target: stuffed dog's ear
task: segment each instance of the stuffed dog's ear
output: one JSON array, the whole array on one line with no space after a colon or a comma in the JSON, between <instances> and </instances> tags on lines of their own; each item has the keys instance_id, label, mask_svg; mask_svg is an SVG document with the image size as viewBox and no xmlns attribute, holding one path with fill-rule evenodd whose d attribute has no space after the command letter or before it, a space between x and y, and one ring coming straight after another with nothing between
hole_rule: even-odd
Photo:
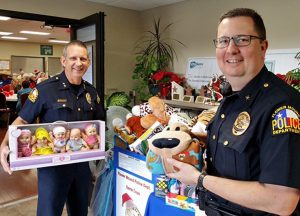
<instances>
[{"instance_id":1,"label":"stuffed dog's ear","mask_svg":"<svg viewBox=\"0 0 300 216\"><path fill-rule=\"evenodd\" d=\"M194 138L198 139L198 140L206 142L207 140L207 134L205 133L194 132L190 132L191 137Z\"/></svg>"}]
</instances>

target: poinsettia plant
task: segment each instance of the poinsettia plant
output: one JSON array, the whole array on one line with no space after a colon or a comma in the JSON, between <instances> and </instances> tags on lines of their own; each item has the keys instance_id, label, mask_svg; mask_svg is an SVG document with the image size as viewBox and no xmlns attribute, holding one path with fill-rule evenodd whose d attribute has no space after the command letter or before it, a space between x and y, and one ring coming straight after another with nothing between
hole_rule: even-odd
<instances>
[{"instance_id":1,"label":"poinsettia plant","mask_svg":"<svg viewBox=\"0 0 300 216\"><path fill-rule=\"evenodd\" d=\"M164 86L165 86L171 85L172 80L173 81L179 84L183 84L184 80L184 77L181 77L176 74L173 72L161 71L159 71L155 73L151 76L151 82L154 84L158 84Z\"/></svg>"}]
</instances>

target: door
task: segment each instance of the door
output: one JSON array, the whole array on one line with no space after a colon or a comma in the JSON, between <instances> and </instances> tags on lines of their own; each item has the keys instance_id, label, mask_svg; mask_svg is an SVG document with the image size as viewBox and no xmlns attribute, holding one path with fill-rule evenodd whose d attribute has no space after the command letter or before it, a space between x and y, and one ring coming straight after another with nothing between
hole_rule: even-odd
<instances>
[{"instance_id":1,"label":"door","mask_svg":"<svg viewBox=\"0 0 300 216\"><path fill-rule=\"evenodd\" d=\"M96 88L102 102L104 102L104 15L103 11L89 16L79 20L59 17L49 16L39 14L27 13L15 11L4 10L0 9L0 16L8 16L14 18L29 20L44 21L46 25L69 28L71 27L71 39L78 39L84 41L87 45L92 55L93 55L91 67L88 73L85 78L93 84Z\"/></svg>"},{"instance_id":2,"label":"door","mask_svg":"<svg viewBox=\"0 0 300 216\"><path fill-rule=\"evenodd\" d=\"M89 68L84 77L84 79L94 85L97 91L102 102L104 108L104 52L104 15L103 11L98 13L94 14L79 20L73 28L71 34L71 39L77 39L83 41L87 46L90 54L91 64Z\"/></svg>"}]
</instances>

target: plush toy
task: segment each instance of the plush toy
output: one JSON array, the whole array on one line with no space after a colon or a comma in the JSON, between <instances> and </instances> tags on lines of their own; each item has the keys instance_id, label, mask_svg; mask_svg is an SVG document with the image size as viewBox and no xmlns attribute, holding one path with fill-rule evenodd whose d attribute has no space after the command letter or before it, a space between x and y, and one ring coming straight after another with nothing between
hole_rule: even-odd
<instances>
[{"instance_id":1,"label":"plush toy","mask_svg":"<svg viewBox=\"0 0 300 216\"><path fill-rule=\"evenodd\" d=\"M146 156L146 164L148 169L154 174L162 174L177 171L177 168L167 163L167 158L173 158L179 161L191 164L201 171L203 165L202 154L205 147L204 139L197 139L193 138L189 131L188 127L183 124L179 123L175 123L168 126L161 132L156 134L148 140L149 150Z\"/></svg>"},{"instance_id":2,"label":"plush toy","mask_svg":"<svg viewBox=\"0 0 300 216\"><path fill-rule=\"evenodd\" d=\"M206 127L208 124L212 119L215 115L216 114L217 106L212 108L211 109L202 111L199 115L194 117L192 120L192 121L191 125L189 125L191 128L191 132L199 136L206 136L207 133L206 128Z\"/></svg>"},{"instance_id":3,"label":"plush toy","mask_svg":"<svg viewBox=\"0 0 300 216\"><path fill-rule=\"evenodd\" d=\"M131 144L137 139L135 135L133 134L129 134L125 127L115 127L114 130L115 133L117 134L124 140L129 144Z\"/></svg>"},{"instance_id":4,"label":"plush toy","mask_svg":"<svg viewBox=\"0 0 300 216\"><path fill-rule=\"evenodd\" d=\"M142 128L141 121L141 117L137 116L133 116L128 118L126 123L125 128L129 135L130 134L134 134L137 138L141 136L146 130L143 126Z\"/></svg>"},{"instance_id":5,"label":"plush toy","mask_svg":"<svg viewBox=\"0 0 300 216\"><path fill-rule=\"evenodd\" d=\"M148 102L151 109L152 113L148 114L141 118L141 126L146 129L150 128L156 121L158 121L164 126L168 124L170 118L169 113L168 115L165 108L165 104L163 100L156 96L152 96L154 97L149 98Z\"/></svg>"}]
</instances>

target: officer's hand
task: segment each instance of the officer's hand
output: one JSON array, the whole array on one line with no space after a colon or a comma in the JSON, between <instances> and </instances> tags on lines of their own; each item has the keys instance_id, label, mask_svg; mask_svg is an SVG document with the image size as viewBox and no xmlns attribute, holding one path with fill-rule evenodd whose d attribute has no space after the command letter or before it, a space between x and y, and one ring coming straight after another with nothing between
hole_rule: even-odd
<instances>
[{"instance_id":1,"label":"officer's hand","mask_svg":"<svg viewBox=\"0 0 300 216\"><path fill-rule=\"evenodd\" d=\"M200 172L193 166L189 164L178 161L174 159L168 158L167 161L170 164L178 168L180 170L177 172L171 173L167 173L167 175L168 177L177 179L181 182L188 185L196 185L197 183L198 178L200 174Z\"/></svg>"},{"instance_id":2,"label":"officer's hand","mask_svg":"<svg viewBox=\"0 0 300 216\"><path fill-rule=\"evenodd\" d=\"M1 164L5 172L8 172L6 173L12 174L12 172L9 166L8 161L8 156L10 152L9 148L7 147L9 146L1 146L0 151Z\"/></svg>"}]
</instances>

